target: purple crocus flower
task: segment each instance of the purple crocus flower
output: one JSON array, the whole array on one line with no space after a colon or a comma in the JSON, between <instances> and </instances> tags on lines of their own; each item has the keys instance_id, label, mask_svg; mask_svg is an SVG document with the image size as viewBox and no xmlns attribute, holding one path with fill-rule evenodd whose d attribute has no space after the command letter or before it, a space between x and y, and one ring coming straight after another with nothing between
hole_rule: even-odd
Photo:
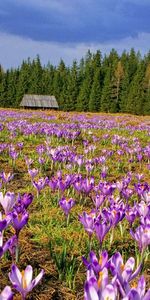
<instances>
[{"instance_id":1,"label":"purple crocus flower","mask_svg":"<svg viewBox=\"0 0 150 300\"><path fill-rule=\"evenodd\" d=\"M26 193L22 195L20 200L21 206L22 204L25 209L32 203L33 199L34 198L32 194L30 193L26 194L28 193Z\"/></svg>"},{"instance_id":2,"label":"purple crocus flower","mask_svg":"<svg viewBox=\"0 0 150 300\"><path fill-rule=\"evenodd\" d=\"M96 209L97 209L102 205L106 198L107 197L102 194L101 195L97 194L97 195L92 197L92 199L96 207Z\"/></svg>"},{"instance_id":3,"label":"purple crocus flower","mask_svg":"<svg viewBox=\"0 0 150 300\"><path fill-rule=\"evenodd\" d=\"M0 202L4 210L6 215L10 213L11 212L13 207L14 207L16 201L15 194L10 192L7 192L4 197L2 192L0 192Z\"/></svg>"},{"instance_id":4,"label":"purple crocus flower","mask_svg":"<svg viewBox=\"0 0 150 300\"><path fill-rule=\"evenodd\" d=\"M57 187L58 181L58 180L53 177L54 178L51 178L48 182L49 187L54 191Z\"/></svg>"},{"instance_id":5,"label":"purple crocus flower","mask_svg":"<svg viewBox=\"0 0 150 300\"><path fill-rule=\"evenodd\" d=\"M137 159L140 163L143 157L142 154L138 153L140 154L137 154Z\"/></svg>"},{"instance_id":6,"label":"purple crocus flower","mask_svg":"<svg viewBox=\"0 0 150 300\"><path fill-rule=\"evenodd\" d=\"M141 181L142 178L143 180L144 175L142 174L136 174L135 176L139 182L140 181Z\"/></svg>"},{"instance_id":7,"label":"purple crocus flower","mask_svg":"<svg viewBox=\"0 0 150 300\"><path fill-rule=\"evenodd\" d=\"M126 294L129 290L130 289L129 282L135 278L139 273L141 271L142 265L142 264L139 265L137 269L133 272L133 271L135 264L135 259L132 257L129 258L125 264L124 265L123 259L120 253L118 252L116 252L111 258L109 261L107 266L108 266L111 271L113 276L116 276L118 285L121 293L124 298Z\"/></svg>"},{"instance_id":8,"label":"purple crocus flower","mask_svg":"<svg viewBox=\"0 0 150 300\"><path fill-rule=\"evenodd\" d=\"M32 182L33 186L37 189L37 193L39 196L40 191L44 188L48 181L48 177L44 178L40 178L37 182L34 181Z\"/></svg>"},{"instance_id":9,"label":"purple crocus flower","mask_svg":"<svg viewBox=\"0 0 150 300\"><path fill-rule=\"evenodd\" d=\"M14 174L9 173L7 174L4 172L2 172L1 175L2 180L6 185L12 178L13 180Z\"/></svg>"},{"instance_id":10,"label":"purple crocus flower","mask_svg":"<svg viewBox=\"0 0 150 300\"><path fill-rule=\"evenodd\" d=\"M102 179L106 178L108 169L108 167L104 166L103 166L101 171L101 175Z\"/></svg>"},{"instance_id":11,"label":"purple crocus flower","mask_svg":"<svg viewBox=\"0 0 150 300\"><path fill-rule=\"evenodd\" d=\"M66 216L68 216L69 213L71 209L75 204L75 202L71 197L68 201L64 196L59 202L60 207L62 208Z\"/></svg>"},{"instance_id":12,"label":"purple crocus flower","mask_svg":"<svg viewBox=\"0 0 150 300\"><path fill-rule=\"evenodd\" d=\"M149 191L149 187L147 183L136 183L138 184L134 184L134 186L135 190L139 197L140 198L144 196L142 195L146 194L144 193Z\"/></svg>"},{"instance_id":13,"label":"purple crocus flower","mask_svg":"<svg viewBox=\"0 0 150 300\"><path fill-rule=\"evenodd\" d=\"M19 213L15 210L12 214L12 225L14 228L16 232L17 238L18 236L20 231L27 223L29 218L29 214L28 212L24 210L23 212Z\"/></svg>"},{"instance_id":14,"label":"purple crocus flower","mask_svg":"<svg viewBox=\"0 0 150 300\"><path fill-rule=\"evenodd\" d=\"M37 173L38 175L39 170L34 168L35 169L28 169L28 172L32 179L33 181L34 177L36 177Z\"/></svg>"},{"instance_id":15,"label":"purple crocus flower","mask_svg":"<svg viewBox=\"0 0 150 300\"><path fill-rule=\"evenodd\" d=\"M137 210L135 206L133 207L128 206L125 212L125 216L128 221L132 227L132 225L137 216Z\"/></svg>"},{"instance_id":16,"label":"purple crocus flower","mask_svg":"<svg viewBox=\"0 0 150 300\"><path fill-rule=\"evenodd\" d=\"M95 222L95 214L91 213L92 214L88 214L85 212L84 211L82 217L80 214L79 219L79 220L83 225L85 230L89 234L90 238L93 233L95 228L94 224Z\"/></svg>"},{"instance_id":17,"label":"purple crocus flower","mask_svg":"<svg viewBox=\"0 0 150 300\"><path fill-rule=\"evenodd\" d=\"M22 147L23 148L24 143L22 142L18 142L17 145L21 151Z\"/></svg>"},{"instance_id":18,"label":"purple crocus flower","mask_svg":"<svg viewBox=\"0 0 150 300\"><path fill-rule=\"evenodd\" d=\"M2 257L5 252L11 247L14 245L16 237L16 235L12 236L9 240L4 243L6 244L3 244L3 234L4 233L0 232L0 257Z\"/></svg>"},{"instance_id":19,"label":"purple crocus flower","mask_svg":"<svg viewBox=\"0 0 150 300\"><path fill-rule=\"evenodd\" d=\"M150 298L150 288L148 291L143 298L143 296L140 296L139 292L136 290L138 289L132 288L128 294L127 293L127 297L126 295L122 300L149 300Z\"/></svg>"},{"instance_id":20,"label":"purple crocus flower","mask_svg":"<svg viewBox=\"0 0 150 300\"><path fill-rule=\"evenodd\" d=\"M41 271L37 277L33 280L32 279L33 275L33 271L32 266L28 265L24 271L20 272L18 268L14 263L11 268L11 272L9 274L9 278L12 283L14 288L19 292L21 293L22 297L23 300L25 299L27 294L37 285L42 278L44 274L44 270L41 270Z\"/></svg>"},{"instance_id":21,"label":"purple crocus flower","mask_svg":"<svg viewBox=\"0 0 150 300\"><path fill-rule=\"evenodd\" d=\"M0 300L13 300L13 294L10 287L8 286L6 286L3 290L0 295Z\"/></svg>"},{"instance_id":22,"label":"purple crocus flower","mask_svg":"<svg viewBox=\"0 0 150 300\"><path fill-rule=\"evenodd\" d=\"M35 160L30 159L32 158L25 157L25 161L28 168L29 170L30 165L32 165L34 161Z\"/></svg>"},{"instance_id":23,"label":"purple crocus flower","mask_svg":"<svg viewBox=\"0 0 150 300\"><path fill-rule=\"evenodd\" d=\"M41 156L38 158L38 160L40 164L41 165L45 163L45 158Z\"/></svg>"},{"instance_id":24,"label":"purple crocus flower","mask_svg":"<svg viewBox=\"0 0 150 300\"><path fill-rule=\"evenodd\" d=\"M145 191L142 196L142 198L149 206L150 202L150 191Z\"/></svg>"},{"instance_id":25,"label":"purple crocus flower","mask_svg":"<svg viewBox=\"0 0 150 300\"><path fill-rule=\"evenodd\" d=\"M146 248L149 244L150 246L150 224L146 225L142 224L143 225L138 226L134 234L133 230L130 230L131 237L132 236L138 243L138 245L141 252L143 253L143 252Z\"/></svg>"},{"instance_id":26,"label":"purple crocus flower","mask_svg":"<svg viewBox=\"0 0 150 300\"><path fill-rule=\"evenodd\" d=\"M83 179L82 184L82 190L83 190L85 194L89 194L92 189L93 189L94 185L94 177L89 178L91 179L87 178Z\"/></svg>"},{"instance_id":27,"label":"purple crocus flower","mask_svg":"<svg viewBox=\"0 0 150 300\"><path fill-rule=\"evenodd\" d=\"M141 201L141 202L137 204L136 209L137 207L137 211L140 217L141 217L141 216L145 218L146 216L150 215L150 206L146 205L148 204L143 201Z\"/></svg>"},{"instance_id":28,"label":"purple crocus flower","mask_svg":"<svg viewBox=\"0 0 150 300\"><path fill-rule=\"evenodd\" d=\"M136 288L131 288L127 295L122 299L125 300L149 300L150 298L150 290L149 288L145 295L146 284L144 276L141 276L139 280Z\"/></svg>"},{"instance_id":29,"label":"purple crocus flower","mask_svg":"<svg viewBox=\"0 0 150 300\"><path fill-rule=\"evenodd\" d=\"M95 229L96 235L99 241L101 246L102 246L103 241L106 235L110 229L112 225L111 221L110 223L98 221L96 221L95 223L95 227L94 225Z\"/></svg>"},{"instance_id":30,"label":"purple crocus flower","mask_svg":"<svg viewBox=\"0 0 150 300\"><path fill-rule=\"evenodd\" d=\"M100 296L97 289L97 287L95 287L94 281L93 283L91 278L91 281L88 282L88 280L85 284L84 295L84 299L87 300L103 300L107 299L109 300L109 299L113 300L117 299L116 296L116 294L114 286L111 284L106 285L106 286L103 290Z\"/></svg>"},{"instance_id":31,"label":"purple crocus flower","mask_svg":"<svg viewBox=\"0 0 150 300\"><path fill-rule=\"evenodd\" d=\"M6 216L4 219L1 212L0 213L0 231L2 231L10 224L12 217L11 219L11 214Z\"/></svg>"},{"instance_id":32,"label":"purple crocus flower","mask_svg":"<svg viewBox=\"0 0 150 300\"><path fill-rule=\"evenodd\" d=\"M94 272L98 274L100 272L101 272L106 265L108 260L108 255L107 251L102 251L100 255L99 260L97 258L94 252L92 251L90 251L89 256L89 261L84 257L82 257L82 260L84 264L87 268L87 269L91 266L94 271Z\"/></svg>"},{"instance_id":33,"label":"purple crocus flower","mask_svg":"<svg viewBox=\"0 0 150 300\"><path fill-rule=\"evenodd\" d=\"M120 193L121 193L124 187L124 182L122 181L117 181L116 184L116 186Z\"/></svg>"},{"instance_id":34,"label":"purple crocus flower","mask_svg":"<svg viewBox=\"0 0 150 300\"><path fill-rule=\"evenodd\" d=\"M129 188L124 188L121 193L121 194L127 201L133 194L133 190Z\"/></svg>"},{"instance_id":35,"label":"purple crocus flower","mask_svg":"<svg viewBox=\"0 0 150 300\"><path fill-rule=\"evenodd\" d=\"M22 195L18 194L16 205L14 206L14 210L17 211L18 214L21 213L28 208L28 206L32 203L33 199L33 196L30 192L29 194L26 193Z\"/></svg>"},{"instance_id":36,"label":"purple crocus flower","mask_svg":"<svg viewBox=\"0 0 150 300\"><path fill-rule=\"evenodd\" d=\"M102 268L104 269L100 272L99 273L98 280L91 268L89 268L87 272L87 280L85 284L84 291L84 299L87 300L103 300L108 299L115 300L116 298L116 292L115 287L111 284L108 283L108 272L107 268Z\"/></svg>"},{"instance_id":37,"label":"purple crocus flower","mask_svg":"<svg viewBox=\"0 0 150 300\"><path fill-rule=\"evenodd\" d=\"M114 228L122 219L123 219L125 215L123 207L120 205L119 204L117 208L117 204L115 208L115 206L110 209L104 208L102 212L103 218L104 219L109 220L109 221Z\"/></svg>"},{"instance_id":38,"label":"purple crocus flower","mask_svg":"<svg viewBox=\"0 0 150 300\"><path fill-rule=\"evenodd\" d=\"M14 150L10 150L10 152L9 153L11 158L15 161L19 154L18 152Z\"/></svg>"}]
</instances>

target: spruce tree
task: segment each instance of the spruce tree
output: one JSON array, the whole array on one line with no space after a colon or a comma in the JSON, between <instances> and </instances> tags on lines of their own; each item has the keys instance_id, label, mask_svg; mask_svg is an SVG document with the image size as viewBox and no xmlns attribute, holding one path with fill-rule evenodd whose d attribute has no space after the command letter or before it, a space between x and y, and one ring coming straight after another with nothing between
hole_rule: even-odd
<instances>
[{"instance_id":1,"label":"spruce tree","mask_svg":"<svg viewBox=\"0 0 150 300\"><path fill-rule=\"evenodd\" d=\"M41 81L41 93L45 95L53 95L54 91L54 86L53 86L55 71L55 69L49 62L48 65L45 67L43 69Z\"/></svg>"},{"instance_id":2,"label":"spruce tree","mask_svg":"<svg viewBox=\"0 0 150 300\"><path fill-rule=\"evenodd\" d=\"M37 55L36 59L33 60L31 64L31 73L29 81L29 91L27 91L31 94L36 94L40 95L42 92L42 83L41 78L42 80L42 75L43 71L40 59L41 58Z\"/></svg>"},{"instance_id":3,"label":"spruce tree","mask_svg":"<svg viewBox=\"0 0 150 300\"><path fill-rule=\"evenodd\" d=\"M74 111L76 109L78 93L79 93L79 79L77 62L75 61L74 60L73 64L68 72L67 90L66 106L66 110L69 111Z\"/></svg>"},{"instance_id":4,"label":"spruce tree","mask_svg":"<svg viewBox=\"0 0 150 300\"><path fill-rule=\"evenodd\" d=\"M93 81L93 77L94 73L92 62L92 55L90 51L88 49L87 55L86 53L84 69L85 70L84 74L84 78L81 83L78 97L77 102L77 107L76 105L77 111L88 111L89 107L89 102L91 90L92 85Z\"/></svg>"},{"instance_id":5,"label":"spruce tree","mask_svg":"<svg viewBox=\"0 0 150 300\"><path fill-rule=\"evenodd\" d=\"M102 91L101 102L100 110L103 112L109 112L110 110L110 106L112 89L111 78L111 74L110 74L111 72L109 68L108 68L104 79L104 83Z\"/></svg>"},{"instance_id":6,"label":"spruce tree","mask_svg":"<svg viewBox=\"0 0 150 300\"><path fill-rule=\"evenodd\" d=\"M144 93L143 98L143 114L145 115L147 115L145 114L150 115L150 62L149 62L146 68L143 84Z\"/></svg>"},{"instance_id":7,"label":"spruce tree","mask_svg":"<svg viewBox=\"0 0 150 300\"><path fill-rule=\"evenodd\" d=\"M120 95L120 102L119 104L120 108L120 112L125 112L123 113L127 112L127 101L129 93L129 86L130 88L129 81L129 76L128 71L126 68L123 79L122 80L121 90Z\"/></svg>"},{"instance_id":8,"label":"spruce tree","mask_svg":"<svg viewBox=\"0 0 150 300\"><path fill-rule=\"evenodd\" d=\"M7 83L8 76L8 72L4 72L6 73L3 73L2 78L0 84L0 106L2 107L6 107L10 105L8 105L7 96L7 91L8 81Z\"/></svg>"},{"instance_id":9,"label":"spruce tree","mask_svg":"<svg viewBox=\"0 0 150 300\"><path fill-rule=\"evenodd\" d=\"M28 60L23 62L19 71L18 78L18 80L16 90L16 104L18 107L20 103L24 95L24 94L28 94L29 92L30 79L31 73L31 63L29 57Z\"/></svg>"},{"instance_id":10,"label":"spruce tree","mask_svg":"<svg viewBox=\"0 0 150 300\"><path fill-rule=\"evenodd\" d=\"M100 75L100 68L97 68L94 75L94 78L91 90L90 98L89 103L89 111L94 112L99 111L100 109L101 93Z\"/></svg>"},{"instance_id":11,"label":"spruce tree","mask_svg":"<svg viewBox=\"0 0 150 300\"><path fill-rule=\"evenodd\" d=\"M16 96L16 90L19 74L19 70L12 69L8 72L7 77L7 107L17 107Z\"/></svg>"},{"instance_id":12,"label":"spruce tree","mask_svg":"<svg viewBox=\"0 0 150 300\"><path fill-rule=\"evenodd\" d=\"M114 73L112 83L112 90L111 99L110 108L110 112L118 112L120 109L120 100L121 88L122 80L124 76L124 72L123 67L121 61L118 61L118 62L114 71Z\"/></svg>"},{"instance_id":13,"label":"spruce tree","mask_svg":"<svg viewBox=\"0 0 150 300\"><path fill-rule=\"evenodd\" d=\"M144 93L143 84L145 69L143 62L141 62L138 67L138 68L130 85L129 93L127 101L127 107L126 105L127 112L139 115L139 114L143 114L143 103Z\"/></svg>"}]
</instances>

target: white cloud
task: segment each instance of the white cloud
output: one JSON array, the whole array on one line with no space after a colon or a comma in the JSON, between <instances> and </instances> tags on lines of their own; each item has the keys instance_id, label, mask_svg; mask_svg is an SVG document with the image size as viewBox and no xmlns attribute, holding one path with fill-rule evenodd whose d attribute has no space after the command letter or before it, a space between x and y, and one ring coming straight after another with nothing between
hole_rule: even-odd
<instances>
[{"instance_id":1,"label":"white cloud","mask_svg":"<svg viewBox=\"0 0 150 300\"><path fill-rule=\"evenodd\" d=\"M130 37L117 41L113 41L105 43L99 44L87 44L81 43L73 45L74 44L63 44L46 42L42 42L34 41L30 39L26 39L16 36L4 33L0 33L0 64L5 68L17 67L21 64L23 59L27 59L29 57L32 59L36 57L37 54L39 54L42 62L42 64L47 64L48 61L55 65L57 65L62 57L67 65L71 64L74 58L78 60L82 57L84 57L89 48L93 53L98 49L100 49L104 55L104 53L108 53L114 47L120 54L124 49L129 50L133 47L137 50L140 50L142 54L144 54L149 51L150 39L150 33L142 33L134 38Z\"/></svg>"}]
</instances>

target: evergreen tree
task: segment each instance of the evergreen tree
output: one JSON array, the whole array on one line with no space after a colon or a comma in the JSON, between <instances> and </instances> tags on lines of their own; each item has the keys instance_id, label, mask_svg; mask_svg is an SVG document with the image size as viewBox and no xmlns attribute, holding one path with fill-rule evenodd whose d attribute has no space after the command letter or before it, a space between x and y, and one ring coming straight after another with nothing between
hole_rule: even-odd
<instances>
[{"instance_id":1,"label":"evergreen tree","mask_svg":"<svg viewBox=\"0 0 150 300\"><path fill-rule=\"evenodd\" d=\"M8 81L7 83L8 79L8 72L4 72L6 73L3 73L2 78L0 84L0 106L2 107L6 107L10 105L8 105L7 96L7 91Z\"/></svg>"},{"instance_id":2,"label":"evergreen tree","mask_svg":"<svg viewBox=\"0 0 150 300\"><path fill-rule=\"evenodd\" d=\"M43 71L41 63L40 58L38 55L35 60L32 61L31 66L31 71L29 84L29 88L28 93L31 94L36 94L40 95L42 92L42 82L41 80Z\"/></svg>"},{"instance_id":3,"label":"evergreen tree","mask_svg":"<svg viewBox=\"0 0 150 300\"><path fill-rule=\"evenodd\" d=\"M135 114L142 114L143 112L143 99L144 95L143 82L145 70L143 62L142 61L139 65L134 77L131 83L130 87L129 92L126 109L127 109L127 112Z\"/></svg>"},{"instance_id":4,"label":"evergreen tree","mask_svg":"<svg viewBox=\"0 0 150 300\"><path fill-rule=\"evenodd\" d=\"M42 73L41 84L41 93L45 95L53 95L54 91L54 87L53 85L55 73L56 70L49 62L46 68L45 66Z\"/></svg>"},{"instance_id":5,"label":"evergreen tree","mask_svg":"<svg viewBox=\"0 0 150 300\"><path fill-rule=\"evenodd\" d=\"M150 115L150 61L149 64L147 66L145 73L145 75L143 83L144 94L143 97L143 114L146 114Z\"/></svg>"},{"instance_id":6,"label":"evergreen tree","mask_svg":"<svg viewBox=\"0 0 150 300\"><path fill-rule=\"evenodd\" d=\"M95 72L94 78L91 90L90 98L89 103L89 111L94 112L99 111L100 109L101 93L100 75L100 68L97 68Z\"/></svg>"},{"instance_id":7,"label":"evergreen tree","mask_svg":"<svg viewBox=\"0 0 150 300\"><path fill-rule=\"evenodd\" d=\"M86 55L85 62L85 73L84 78L81 85L80 84L80 89L77 101L77 110L80 111L88 111L89 107L89 102L91 90L92 85L93 81L93 75L94 71L93 70L92 59L92 55L90 51L88 51Z\"/></svg>"},{"instance_id":8,"label":"evergreen tree","mask_svg":"<svg viewBox=\"0 0 150 300\"><path fill-rule=\"evenodd\" d=\"M7 103L7 107L17 107L16 98L16 89L19 75L19 71L17 70L15 70L11 69L11 70L7 72Z\"/></svg>"},{"instance_id":9,"label":"evergreen tree","mask_svg":"<svg viewBox=\"0 0 150 300\"><path fill-rule=\"evenodd\" d=\"M122 80L121 90L120 97L120 102L119 104L120 108L120 112L127 112L127 101L129 93L129 76L128 71L126 68L123 79Z\"/></svg>"},{"instance_id":10,"label":"evergreen tree","mask_svg":"<svg viewBox=\"0 0 150 300\"><path fill-rule=\"evenodd\" d=\"M103 112L109 112L110 110L111 95L112 91L111 78L110 70L108 67L108 69L105 76L104 81L103 89L102 89L101 106L100 110Z\"/></svg>"},{"instance_id":11,"label":"evergreen tree","mask_svg":"<svg viewBox=\"0 0 150 300\"><path fill-rule=\"evenodd\" d=\"M61 60L54 74L54 78L53 85L54 96L55 96L58 102L59 106L59 107L62 111L64 109L67 93L67 82L68 78L67 77L68 71L63 60Z\"/></svg>"},{"instance_id":12,"label":"evergreen tree","mask_svg":"<svg viewBox=\"0 0 150 300\"><path fill-rule=\"evenodd\" d=\"M120 56L114 48L103 59L100 50L93 54L89 50L85 57L80 60L79 66L75 60L71 67L66 67L62 59L57 67L55 67L49 63L47 66L42 66L39 56L32 60L24 61L19 69L11 69L4 71L0 64L0 105L4 107L18 107L24 94L44 94L56 96L60 109L68 111L78 110L81 111L90 111L121 112L128 112L138 114L150 114L150 50L142 59L140 52L135 52L133 47L128 54L125 50Z\"/></svg>"},{"instance_id":13,"label":"evergreen tree","mask_svg":"<svg viewBox=\"0 0 150 300\"><path fill-rule=\"evenodd\" d=\"M131 82L137 70L139 62L139 55L137 55L134 49L135 48L131 48L129 55L128 63L128 67L129 81Z\"/></svg>"},{"instance_id":14,"label":"evergreen tree","mask_svg":"<svg viewBox=\"0 0 150 300\"><path fill-rule=\"evenodd\" d=\"M31 63L29 57L28 60L23 62L20 69L18 73L18 80L16 90L16 106L19 106L20 103L24 95L24 94L28 94L29 92L30 79L31 73Z\"/></svg>"},{"instance_id":15,"label":"evergreen tree","mask_svg":"<svg viewBox=\"0 0 150 300\"><path fill-rule=\"evenodd\" d=\"M65 107L67 111L74 111L76 109L78 93L79 93L79 86L78 69L77 63L78 62L74 61L72 66L70 70L68 70L68 74L67 89L66 107Z\"/></svg>"},{"instance_id":16,"label":"evergreen tree","mask_svg":"<svg viewBox=\"0 0 150 300\"><path fill-rule=\"evenodd\" d=\"M120 101L121 85L124 74L123 66L122 65L121 61L117 61L119 62L117 63L112 82L112 90L111 99L110 108L110 112L118 112L120 108Z\"/></svg>"}]
</instances>

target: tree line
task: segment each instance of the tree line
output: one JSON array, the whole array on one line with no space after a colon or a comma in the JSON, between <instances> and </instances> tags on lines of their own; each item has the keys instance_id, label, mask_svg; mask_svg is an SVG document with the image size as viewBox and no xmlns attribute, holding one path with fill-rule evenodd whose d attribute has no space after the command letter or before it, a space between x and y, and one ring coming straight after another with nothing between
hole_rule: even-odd
<instances>
[{"instance_id":1,"label":"tree line","mask_svg":"<svg viewBox=\"0 0 150 300\"><path fill-rule=\"evenodd\" d=\"M120 112L131 113L139 115L150 115L150 51L143 57L132 48L129 52L124 51L120 56L115 49L112 49L109 54L103 56L99 50L93 54L89 49L85 56L78 63L75 59L71 66L66 66L62 59L56 67L49 63L45 66L42 66L39 55L34 60L29 59L23 62L19 68L12 68L5 71L0 64L0 107L11 107L18 108L24 94L32 94L55 95L59 105L60 110L69 111L109 112L111 113Z\"/></svg>"}]
</instances>

